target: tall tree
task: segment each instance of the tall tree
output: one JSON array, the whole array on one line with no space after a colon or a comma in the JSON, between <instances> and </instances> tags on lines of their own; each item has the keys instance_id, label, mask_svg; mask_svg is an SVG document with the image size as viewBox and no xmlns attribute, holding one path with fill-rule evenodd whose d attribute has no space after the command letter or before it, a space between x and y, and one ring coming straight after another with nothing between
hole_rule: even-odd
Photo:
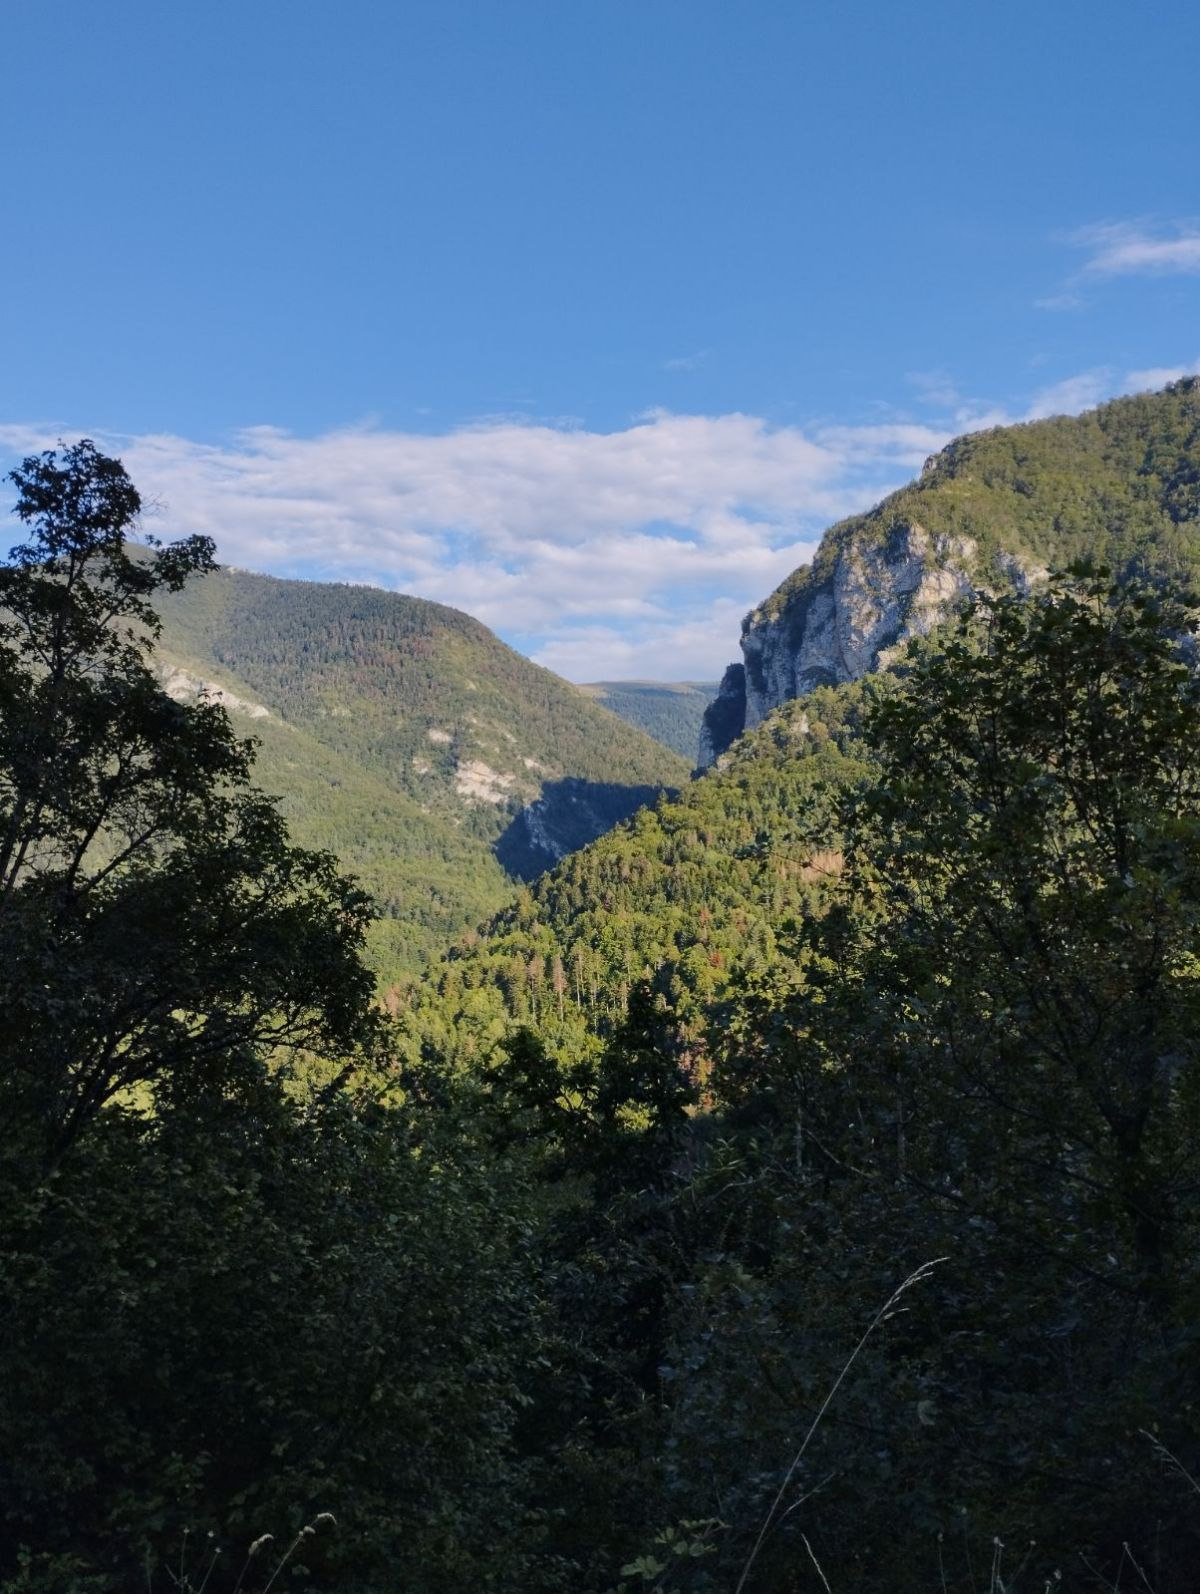
<instances>
[{"instance_id":1,"label":"tall tree","mask_svg":"<svg viewBox=\"0 0 1200 1594\"><path fill-rule=\"evenodd\" d=\"M792 936L793 967L759 978L735 1017L717 1076L739 1127L742 1164L765 1158L729 1229L758 1237L738 1255L765 1268L751 1313L704 1325L694 1344L714 1393L689 1391L689 1442L703 1455L702 1423L737 1400L748 1435L772 1433L780 1467L789 1457L773 1408L803 1407L831 1317L849 1328L887 1294L886 1270L947 1256L934 1286L912 1301L902 1330L870 1347L810 1463L845 1480L825 1495L812 1540L834 1585L906 1587L937 1531L962 1542L961 1506L981 1536L1038 1543L1027 1564L1039 1582L1082 1553L1115 1585L1128 1542L1161 1591L1195 1587L1194 1501L1168 1482L1142 1429L1156 1430L1193 1475L1200 1455L1193 1345L1200 1245L1200 681L1191 656L1199 605L1187 592L1114 582L1106 572L1077 570L1028 599L981 600L952 632L913 649L865 722L878 771L845 814L845 858L833 908ZM756 1356L774 1361L769 1397L738 1384ZM793 1551L780 1532L777 1587L787 1587ZM731 1499L739 1484L708 1462Z\"/></svg>"},{"instance_id":2,"label":"tall tree","mask_svg":"<svg viewBox=\"0 0 1200 1594\"><path fill-rule=\"evenodd\" d=\"M292 848L275 805L251 786L251 753L215 703L175 704L153 675L154 594L212 566L210 542L134 545L138 497L121 466L86 442L26 461L12 476L29 538L0 570L0 1357L0 1589L17 1594L101 1594L137 1586L249 1590L275 1584L281 1561L323 1587L450 1589L538 1586L521 1535L524 1485L511 1440L534 1322L517 1183L503 1184L465 1150L451 1111L387 1110L360 1072L361 1092L328 1087L375 1033L370 979L358 955L369 904L328 856ZM287 1055L325 1053L320 1089L287 1088Z\"/></svg>"},{"instance_id":3,"label":"tall tree","mask_svg":"<svg viewBox=\"0 0 1200 1594\"><path fill-rule=\"evenodd\" d=\"M1029 1184L1023 1205L1048 1203L1059 1248L1069 1249L1067 1210L1112 1216L1143 1300L1161 1304L1172 1250L1187 1237L1200 1149L1200 1085L1194 1063L1200 1004L1200 681L1187 657L1198 611L1189 594L1113 582L1101 571L1059 581L1034 603L1005 599L977 604L956 635L918 664L904 690L881 704L871 725L883 770L860 816L848 888L880 905L868 974L911 1094L912 1131L1002 1143L1014 1177ZM973 1111L951 1113L944 1090Z\"/></svg>"},{"instance_id":4,"label":"tall tree","mask_svg":"<svg viewBox=\"0 0 1200 1594\"><path fill-rule=\"evenodd\" d=\"M27 459L10 474L27 537L0 567L0 1008L0 1106L14 1126L2 1142L54 1165L106 1105L249 1081L278 1048L342 1051L364 1038L369 1025L370 978L358 957L369 903L328 856L291 847L276 807L250 784L251 747L237 738L223 709L214 703L180 704L163 692L149 660L158 625L151 599L213 565L213 543L198 536L164 547L152 538L133 544L141 500L121 465L85 441Z\"/></svg>"}]
</instances>

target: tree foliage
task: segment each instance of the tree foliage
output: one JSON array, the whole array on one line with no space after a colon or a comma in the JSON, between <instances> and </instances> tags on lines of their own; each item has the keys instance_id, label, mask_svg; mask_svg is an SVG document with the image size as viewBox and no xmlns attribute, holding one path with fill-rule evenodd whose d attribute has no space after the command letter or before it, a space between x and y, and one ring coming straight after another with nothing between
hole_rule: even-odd
<instances>
[{"instance_id":1,"label":"tree foliage","mask_svg":"<svg viewBox=\"0 0 1200 1594\"><path fill-rule=\"evenodd\" d=\"M369 914L367 900L327 856L292 848L274 805L250 785L250 753L217 705L175 703L161 690L147 659L158 624L149 599L212 564L212 545L200 537L135 558L126 542L140 502L119 464L86 443L28 460L11 475L28 536L0 571L0 999L7 1017L0 1040L0 1083L6 1115L36 1120L46 1166L50 1168L106 1105L144 1089L184 1096L202 1080L251 1078L278 1046L341 1053L367 1036L369 986L358 955Z\"/></svg>"},{"instance_id":2,"label":"tree foliage","mask_svg":"<svg viewBox=\"0 0 1200 1594\"><path fill-rule=\"evenodd\" d=\"M865 1347L772 1515L748 1587L793 1589L806 1540L833 1587L888 1591L971 1586L971 1564L1009 1546L1003 1579L1036 1589L1087 1564L1114 1584L1132 1554L1159 1592L1190 1588L1200 1519L1182 1472L1165 1473L1152 1434L1195 1476L1200 1453L1193 1357L1198 1245L1196 983L1200 897L1200 690L1191 655L1197 608L1187 592L1120 582L1094 569L1052 582L1037 598L981 601L956 630L913 648L891 679L871 687L853 762L809 762L804 812L785 821L796 863L827 849L819 883L774 930L770 956L739 959L684 1026L668 962L649 989L632 980L629 1019L604 1026L597 1054L573 1051L543 984L539 1012L560 1061L494 1030L493 1085L556 1192L543 1255L550 1304L588 1384L575 1420L595 1425L585 1449L549 1429L541 1435L568 1501L579 1477L609 1501L600 1523L571 1508L583 1587L628 1572L665 1588L734 1588L801 1441L863 1330L903 1276L937 1256L948 1259ZM695 801L735 805L774 774L770 749L788 743L791 769L815 753L790 716L756 734ZM644 866L663 842L644 820L575 863L629 869L629 902L649 917L669 901L670 878ZM542 968L572 965L575 929L565 871L539 889ZM672 1092L698 1061L708 1110L676 1118ZM654 816L670 835L695 811L687 800ZM768 825L756 850L777 859L781 828ZM791 712L815 724L824 692ZM704 1552L664 1560L663 1539ZM465 984L454 996L465 1028L472 998Z\"/></svg>"},{"instance_id":3,"label":"tree foliage","mask_svg":"<svg viewBox=\"0 0 1200 1594\"><path fill-rule=\"evenodd\" d=\"M1139 1586L1186 1594L1200 1562L1200 1399L1195 1370L1200 1277L1200 680L1194 659L1198 604L1185 589L1082 568L1026 598L985 599L874 683L813 693L750 734L721 769L567 861L449 955L397 1027L371 1008L361 947L367 903L327 856L295 848L220 707L167 699L151 669L155 597L212 561L205 543L131 551L136 496L119 466L84 445L21 466L18 504L34 534L0 573L0 887L0 1102L0 1589L101 1594L143 1583L233 1589L250 1544L275 1536L240 1587L298 1580L347 1594L377 1589L784 1594L811 1585L871 1593Z\"/></svg>"},{"instance_id":4,"label":"tree foliage","mask_svg":"<svg viewBox=\"0 0 1200 1594\"><path fill-rule=\"evenodd\" d=\"M275 804L251 785L252 754L217 704L172 702L151 670L155 596L212 565L205 539L139 553L130 542L139 501L121 466L86 443L28 460L12 475L29 536L0 571L0 1107L0 1588L66 1594L205 1578L208 1590L261 1587L303 1524L332 1511L340 1531L302 1537L288 1570L359 1588L392 1578L433 1591L490 1585L500 1564L512 1574L536 1538L511 1437L522 1399L517 1373L535 1329L520 1224L521 1188L473 1169L445 1114L424 1124L379 1104L372 1081L381 1032L361 949L369 903L329 856L292 847ZM267 1535L276 1543L237 1581L249 1545Z\"/></svg>"},{"instance_id":5,"label":"tree foliage","mask_svg":"<svg viewBox=\"0 0 1200 1594\"><path fill-rule=\"evenodd\" d=\"M1081 1557L1115 1580L1129 1545L1159 1590L1189 1587L1199 1519L1185 1487L1165 1486L1148 1434L1159 1434L1189 1470L1200 1449L1192 1355L1200 1216L1196 958L1200 945L1200 688L1188 655L1198 613L1192 597L1082 572L1032 599L979 602L950 637L911 652L900 678L865 721L878 775L847 807L838 900L792 939L792 967L757 983L734 1012L715 1076L732 1137L716 1166L739 1166L737 1215L724 1214L726 1245L703 1272L708 1314L691 1314L678 1345L691 1370L671 1428L694 1470L684 1493L692 1515L706 1495L741 1504L735 1558L786 1461L795 1412L811 1411L837 1368L829 1327L846 1348L897 1275L936 1255L949 1258L934 1284L909 1303L905 1322L871 1348L814 1451L797 1493L817 1486L820 1498L776 1531L760 1566L761 1587L785 1587L801 1529L807 1530L828 1576L860 1588L920 1588L942 1552L954 1576L966 1578L971 1537L1024 1544L1025 1576L1037 1587ZM735 1475L711 1436L734 1428L763 1468L758 1488L743 1452Z\"/></svg>"},{"instance_id":6,"label":"tree foliage","mask_svg":"<svg viewBox=\"0 0 1200 1594\"><path fill-rule=\"evenodd\" d=\"M717 685L690 682L668 683L632 681L595 682L581 689L611 711L678 753L691 765L696 763L705 710L716 694Z\"/></svg>"}]
</instances>

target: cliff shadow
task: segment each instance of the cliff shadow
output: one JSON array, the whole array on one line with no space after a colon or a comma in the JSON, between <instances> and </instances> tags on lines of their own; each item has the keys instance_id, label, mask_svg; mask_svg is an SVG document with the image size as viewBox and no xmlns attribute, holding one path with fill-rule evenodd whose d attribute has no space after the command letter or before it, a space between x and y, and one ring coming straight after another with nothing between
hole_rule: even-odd
<instances>
[{"instance_id":1,"label":"cliff shadow","mask_svg":"<svg viewBox=\"0 0 1200 1594\"><path fill-rule=\"evenodd\" d=\"M507 873L520 880L530 881L557 863L561 858L591 842L643 807L654 802L669 789L657 786L594 782L574 777L545 783L538 798L520 810L493 845L493 853Z\"/></svg>"}]
</instances>

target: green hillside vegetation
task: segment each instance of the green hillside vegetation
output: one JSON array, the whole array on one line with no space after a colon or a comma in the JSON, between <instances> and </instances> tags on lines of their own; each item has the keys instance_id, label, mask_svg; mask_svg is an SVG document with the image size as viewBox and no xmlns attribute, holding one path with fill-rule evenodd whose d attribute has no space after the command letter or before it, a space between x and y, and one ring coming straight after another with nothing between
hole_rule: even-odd
<instances>
[{"instance_id":1,"label":"green hillside vegetation","mask_svg":"<svg viewBox=\"0 0 1200 1594\"><path fill-rule=\"evenodd\" d=\"M485 1078L499 1145L534 1144L548 1188L574 1192L550 1237L557 1305L603 1388L624 1387L609 1413L611 1461L632 1482L614 1491L596 1554L615 1521L644 1523L633 1579L669 1589L737 1588L789 1589L804 1548L783 1488L795 1447L848 1350L910 1266L948 1256L943 1283L905 1307L913 1328L857 1366L854 1388L796 1483L820 1561L836 1588L918 1590L972 1586L971 1558L992 1557L994 1586L1040 1588L1082 1553L1117 1587L1127 1547L1166 1532L1149 1587L1187 1589L1200 1522L1180 1465L1195 1475L1200 1435L1180 1404L1197 1394L1179 1359L1192 1323L1198 1146L1191 973L1198 955L1196 685L1175 650L1196 609L1091 575L1002 603L913 648L889 676L817 691L780 709L678 798L643 812L543 878L436 968L402 1024L409 1069L437 1056L461 1081ZM920 524L1044 563L1096 551L1122 582L1193 575L1200 560L1198 388L1189 382L1082 417L964 439L870 518L881 536L918 502ZM587 1491L598 1463L567 1447ZM808 589L804 571L774 601Z\"/></svg>"},{"instance_id":2,"label":"green hillside vegetation","mask_svg":"<svg viewBox=\"0 0 1200 1594\"><path fill-rule=\"evenodd\" d=\"M595 1053L623 1018L631 989L649 980L677 1027L678 1043L700 1063L708 1051L707 1027L714 1003L737 972L774 965L781 927L813 907L835 867L839 843L835 795L864 777L870 765L857 733L861 710L874 682L820 690L784 709L740 742L721 768L694 782L676 798L658 802L520 891L515 902L478 931L470 931L427 977L403 1023L414 1052L431 1045L465 1061L485 1057L515 1024L534 1024L556 1058Z\"/></svg>"},{"instance_id":3,"label":"green hillside vegetation","mask_svg":"<svg viewBox=\"0 0 1200 1594\"><path fill-rule=\"evenodd\" d=\"M513 896L514 882L480 838L449 818L426 812L420 803L375 774L343 758L312 735L272 718L247 723L234 715L239 730L257 738L256 777L262 788L281 797L280 810L298 844L329 851L368 888L380 914L368 931L367 956L384 990L420 969L430 955L469 926L494 913Z\"/></svg>"},{"instance_id":4,"label":"green hillside vegetation","mask_svg":"<svg viewBox=\"0 0 1200 1594\"><path fill-rule=\"evenodd\" d=\"M956 440L929 461L921 477L866 513L840 522L827 532L811 565L796 570L755 612L768 620L794 609L798 623L805 595L829 575L840 547L861 535L882 545L895 525L917 523L932 535L975 539L983 566L1000 555L1012 555L1042 567L1062 568L1079 559L1092 559L1122 573L1144 573L1194 581L1200 571L1200 379L1185 378L1159 393L1121 398L1078 416L1054 418L974 433Z\"/></svg>"},{"instance_id":5,"label":"green hillside vegetation","mask_svg":"<svg viewBox=\"0 0 1200 1594\"><path fill-rule=\"evenodd\" d=\"M428 1039L409 1086L432 1100L458 1078L506 1155L520 1146L547 1193L543 1267L554 1315L586 1391L564 1414L560 1386L538 1407L566 1520L551 1543L580 1567L573 1587L609 1588L620 1560L630 1589L792 1591L798 1565L821 1566L813 1584L890 1594L973 1586L981 1559L997 1588L1121 1586L1122 1566L1143 1565L1155 1594L1190 1588L1200 1519L1190 1478L1200 1445L1191 1345L1200 1238L1200 1091L1195 970L1200 944L1200 692L1177 640L1200 619L1194 600L1082 574L1027 600L1001 599L910 652L891 680L820 692L786 707L681 800L639 817L542 881L440 972L444 1066ZM583 884L604 902L590 923Z\"/></svg>"},{"instance_id":6,"label":"green hillside vegetation","mask_svg":"<svg viewBox=\"0 0 1200 1594\"><path fill-rule=\"evenodd\" d=\"M385 984L415 971L432 951L512 897L511 874L535 873L554 859L512 832L521 810L545 790L553 839L561 847L581 845L660 790L686 781L689 764L508 648L472 618L443 606L370 588L288 581L222 568L163 598L159 659L269 712L264 716L234 718L262 742L257 774L264 788L278 795L298 841L334 851L377 898L383 917L372 933L371 956Z\"/></svg>"},{"instance_id":7,"label":"green hillside vegetation","mask_svg":"<svg viewBox=\"0 0 1200 1594\"><path fill-rule=\"evenodd\" d=\"M114 1594L132 1587L247 1594L299 1584L331 1594L637 1594L1043 1594L1046 1589L1192 1594L1200 1561L1200 979L1200 599L1165 578L1170 542L1143 545L1151 582L1085 565L1018 595L989 596L905 652L887 673L788 702L704 775L576 852L459 940L412 993L381 1012L362 958L370 906L331 858L290 840L219 703L167 698L150 668L151 610L212 566L203 538L129 561L122 531L138 500L120 467L84 445L15 474L30 539L0 574L0 1098L0 1594ZM211 676L266 707L264 756L311 769L310 803L327 790L355 732L310 682L287 717L258 681L214 665ZM378 751L344 801L358 824L371 814L391 730L371 705L363 738ZM423 820L486 848L483 813L456 824L449 769ZM1163 396L1164 434L1182 477L1176 419L1190 387Z\"/></svg>"},{"instance_id":8,"label":"green hillside vegetation","mask_svg":"<svg viewBox=\"0 0 1200 1594\"><path fill-rule=\"evenodd\" d=\"M716 683L667 683L628 680L590 683L579 689L611 711L678 753L691 763L695 763L705 708L716 694Z\"/></svg>"},{"instance_id":9,"label":"green hillside vegetation","mask_svg":"<svg viewBox=\"0 0 1200 1594\"><path fill-rule=\"evenodd\" d=\"M554 1056L596 1048L611 1032L635 983L649 979L678 1026L677 1045L702 1060L725 1017L716 1002L734 981L772 962L782 925L809 910L824 881L810 854L836 854L841 841L830 821L830 792L865 777L867 754L857 734L862 705L885 687L879 680L826 688L788 704L735 744L716 769L547 875L435 967L406 1021L415 1045L431 1043L472 1057L488 1053L511 1023L535 1022ZM1038 561L1091 555L1116 562L1121 573L1173 578L1200 571L1200 382L1189 378L1160 394L1124 399L1079 417L1060 418L968 436L950 445L916 482L869 513L831 528L814 561L781 586L763 610L797 607L846 539L866 526L882 539L897 520L916 518L927 530L973 536L985 550L1016 552Z\"/></svg>"}]
</instances>

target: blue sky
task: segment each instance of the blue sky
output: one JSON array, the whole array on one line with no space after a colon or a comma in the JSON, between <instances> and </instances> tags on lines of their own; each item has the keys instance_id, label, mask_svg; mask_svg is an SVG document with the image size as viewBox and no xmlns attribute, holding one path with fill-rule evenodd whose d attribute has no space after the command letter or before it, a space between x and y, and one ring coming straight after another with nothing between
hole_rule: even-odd
<instances>
[{"instance_id":1,"label":"blue sky","mask_svg":"<svg viewBox=\"0 0 1200 1594\"><path fill-rule=\"evenodd\" d=\"M1005 0L337 0L206 0L205 4L7 0L0 21L7 71L0 118L10 184L0 251L0 445L10 457L50 439L90 433L118 452L159 507L155 531L211 530L228 561L291 574L378 581L470 609L516 645L571 677L712 675L735 652L739 617L805 556L825 523L906 479L940 440L971 426L1083 406L1200 364L1200 7L1168 0Z\"/></svg>"}]
</instances>

